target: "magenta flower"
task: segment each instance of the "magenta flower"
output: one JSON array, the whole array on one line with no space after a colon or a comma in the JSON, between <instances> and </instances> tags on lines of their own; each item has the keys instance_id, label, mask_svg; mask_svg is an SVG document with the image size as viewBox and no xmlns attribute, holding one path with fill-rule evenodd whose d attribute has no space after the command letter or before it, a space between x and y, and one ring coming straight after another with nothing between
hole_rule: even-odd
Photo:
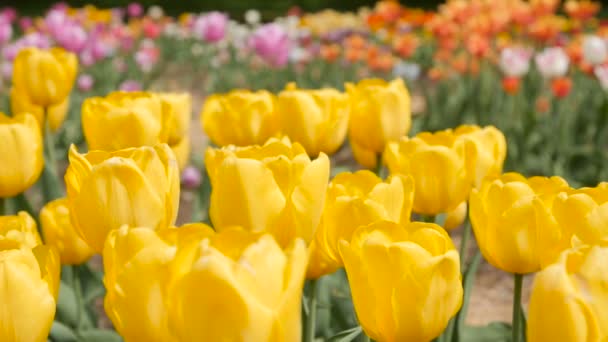
<instances>
[{"instance_id":1,"label":"magenta flower","mask_svg":"<svg viewBox=\"0 0 608 342\"><path fill-rule=\"evenodd\" d=\"M11 39L13 31L12 29L12 25L7 21L0 21L0 44L1 44L7 43Z\"/></svg>"},{"instance_id":2,"label":"magenta flower","mask_svg":"<svg viewBox=\"0 0 608 342\"><path fill-rule=\"evenodd\" d=\"M191 189L195 189L199 187L201 183L202 179L201 173L198 169L193 166L187 166L183 171L181 177L181 182L186 188Z\"/></svg>"},{"instance_id":3,"label":"magenta flower","mask_svg":"<svg viewBox=\"0 0 608 342\"><path fill-rule=\"evenodd\" d=\"M67 50L75 53L79 53L85 48L88 39L86 31L83 28L76 24L68 24L61 28L56 32L55 37L57 43Z\"/></svg>"},{"instance_id":4,"label":"magenta flower","mask_svg":"<svg viewBox=\"0 0 608 342\"><path fill-rule=\"evenodd\" d=\"M228 18L226 14L214 11L200 16L195 20L193 27L193 31L195 35L199 37L208 42L216 42L222 40L226 34L226 30L228 22Z\"/></svg>"},{"instance_id":5,"label":"magenta flower","mask_svg":"<svg viewBox=\"0 0 608 342\"><path fill-rule=\"evenodd\" d=\"M269 64L277 67L281 67L286 65L288 61L290 46L290 41L287 33L283 27L275 23L270 23L262 26L257 29L250 38L249 45L257 54Z\"/></svg>"},{"instance_id":6,"label":"magenta flower","mask_svg":"<svg viewBox=\"0 0 608 342\"><path fill-rule=\"evenodd\" d=\"M144 10L142 5L138 3L134 2L132 3L130 3L127 7L127 14L131 17L140 17L143 13Z\"/></svg>"},{"instance_id":7,"label":"magenta flower","mask_svg":"<svg viewBox=\"0 0 608 342\"><path fill-rule=\"evenodd\" d=\"M0 11L0 17L4 19L3 20L9 22L7 23L12 23L16 20L17 16L17 12L15 8L11 7L6 7L1 10Z\"/></svg>"}]
</instances>

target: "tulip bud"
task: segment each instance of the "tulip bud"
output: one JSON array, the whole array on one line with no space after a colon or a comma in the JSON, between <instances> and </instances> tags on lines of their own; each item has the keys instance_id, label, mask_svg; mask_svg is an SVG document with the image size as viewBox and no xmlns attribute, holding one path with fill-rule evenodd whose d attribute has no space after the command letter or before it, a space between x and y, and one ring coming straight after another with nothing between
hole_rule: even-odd
<instances>
[{"instance_id":1,"label":"tulip bud","mask_svg":"<svg viewBox=\"0 0 608 342\"><path fill-rule=\"evenodd\" d=\"M226 230L178 251L174 268L177 274L175 284L171 289L172 297L169 306L169 317L170 325L179 341L237 341L241 340L258 341L299 341L301 337L301 303L302 289L307 261L306 243L298 238L284 251L270 235L253 234L241 231Z\"/></svg>"},{"instance_id":2,"label":"tulip bud","mask_svg":"<svg viewBox=\"0 0 608 342\"><path fill-rule=\"evenodd\" d=\"M316 278L333 272L344 265L338 250L339 241L343 240L350 241L353 232L358 228L380 220L406 224L410 220L411 210L414 193L414 181L408 177L391 177L385 182L370 171L365 170L354 173L340 173L330 182L327 192L325 206L319 227L315 233L314 244L308 271L308 278Z\"/></svg>"},{"instance_id":3,"label":"tulip bud","mask_svg":"<svg viewBox=\"0 0 608 342\"><path fill-rule=\"evenodd\" d=\"M0 289L0 301L2 305L0 312L0 341L25 341L38 342L47 340L54 318L57 301L57 294L59 286L59 273L60 267L58 254L53 249L40 245L31 250L26 248L16 249L0 250L0 278L2 282Z\"/></svg>"},{"instance_id":4,"label":"tulip bud","mask_svg":"<svg viewBox=\"0 0 608 342\"><path fill-rule=\"evenodd\" d=\"M420 214L433 215L451 211L467 199L474 180L476 163L476 153L475 144L468 139L461 139L451 129L434 133L422 132L412 138L405 137L399 142L388 143L384 156L386 163L391 174L401 174L413 177L415 185L413 211Z\"/></svg>"},{"instance_id":5,"label":"tulip bud","mask_svg":"<svg viewBox=\"0 0 608 342\"><path fill-rule=\"evenodd\" d=\"M527 330L527 340L531 342L558 341L568 342L589 341L604 341L608 339L608 298L606 290L608 283L608 247L602 246L578 246L563 253L558 262L549 266L538 273L535 278L530 300Z\"/></svg>"},{"instance_id":6,"label":"tulip bud","mask_svg":"<svg viewBox=\"0 0 608 342\"><path fill-rule=\"evenodd\" d=\"M0 216L0 250L26 248L31 249L42 244L40 236L37 229L36 223L28 213L21 211L16 215Z\"/></svg>"},{"instance_id":7,"label":"tulip bud","mask_svg":"<svg viewBox=\"0 0 608 342\"><path fill-rule=\"evenodd\" d=\"M273 94L263 90L255 92L240 90L234 90L229 93L212 95L207 98L200 114L203 129L213 143L219 146L233 145L242 146L262 144L272 137L277 135L279 130L279 122L275 107L276 100Z\"/></svg>"},{"instance_id":8,"label":"tulip bud","mask_svg":"<svg viewBox=\"0 0 608 342\"><path fill-rule=\"evenodd\" d=\"M0 111L0 140L2 143L2 152L0 155L0 198L12 197L25 191L37 181L43 169L43 147L41 131L34 115L22 113L10 118Z\"/></svg>"},{"instance_id":9,"label":"tulip bud","mask_svg":"<svg viewBox=\"0 0 608 342\"><path fill-rule=\"evenodd\" d=\"M13 72L13 86L26 94L33 104L42 107L47 107L61 103L68 97L74 83L77 71L78 63L75 55L60 48L53 48L47 51L34 48L25 48L20 51L15 60Z\"/></svg>"},{"instance_id":10,"label":"tulip bud","mask_svg":"<svg viewBox=\"0 0 608 342\"><path fill-rule=\"evenodd\" d=\"M179 171L174 154L166 144L147 147L131 148L112 152L92 151L86 154L79 154L74 146L70 147L69 158L70 164L66 172L65 179L70 213L74 227L94 251L101 252L107 233L125 224L153 228L167 227L175 222L179 199Z\"/></svg>"},{"instance_id":11,"label":"tulip bud","mask_svg":"<svg viewBox=\"0 0 608 342\"><path fill-rule=\"evenodd\" d=\"M471 142L475 152L475 158L474 183L475 187L479 188L485 178L496 178L502 173L503 165L506 158L507 150L507 143L504 134L494 126L487 126L482 128L474 125L461 125L455 129L454 133L457 135L459 140Z\"/></svg>"},{"instance_id":12,"label":"tulip bud","mask_svg":"<svg viewBox=\"0 0 608 342\"><path fill-rule=\"evenodd\" d=\"M299 89L292 83L287 86L285 90L279 93L276 109L280 120L282 132L295 142L301 143L310 156L316 156L321 152L332 154L338 150L346 137L350 107L349 97L345 94L341 93L334 89L305 90Z\"/></svg>"},{"instance_id":13,"label":"tulip bud","mask_svg":"<svg viewBox=\"0 0 608 342\"><path fill-rule=\"evenodd\" d=\"M55 247L59 253L62 264L77 265L84 263L95 253L82 239L75 230L70 220L70 214L66 197L49 202L45 205L40 212L40 220L46 244Z\"/></svg>"},{"instance_id":14,"label":"tulip bud","mask_svg":"<svg viewBox=\"0 0 608 342\"><path fill-rule=\"evenodd\" d=\"M410 96L407 88L401 79L397 79L391 82L375 79L371 80L364 80L355 85L346 83L346 88L351 99L351 115L349 125L349 137L354 156L358 163L368 168L374 168L377 164L377 156L383 152L388 142L397 140L409 132L411 124Z\"/></svg>"},{"instance_id":15,"label":"tulip bud","mask_svg":"<svg viewBox=\"0 0 608 342\"><path fill-rule=\"evenodd\" d=\"M487 261L494 266L504 271L516 274L525 274L535 272L554 257L555 249L560 241L560 231L556 221L552 214L552 208L555 198L559 193L568 189L566 181L559 177L534 177L527 179L517 173L507 173L497 179L485 181L479 190L473 189L469 201L471 223L482 254Z\"/></svg>"},{"instance_id":16,"label":"tulip bud","mask_svg":"<svg viewBox=\"0 0 608 342\"><path fill-rule=\"evenodd\" d=\"M303 238L306 242L310 242L319 223L324 203L324 197L328 182L330 165L328 157L322 153L314 160L310 159L301 145L297 143L291 144L288 139L270 139L265 145L240 148L232 146L221 149L208 148L205 158L212 189L210 201L210 216L214 227L219 231L232 226L240 226L249 231L258 232L269 231L283 247L297 237Z\"/></svg>"},{"instance_id":17,"label":"tulip bud","mask_svg":"<svg viewBox=\"0 0 608 342\"><path fill-rule=\"evenodd\" d=\"M354 305L358 320L367 335L377 341L430 341L441 334L445 329L449 321L460 309L463 298L458 252L454 248L450 238L442 228L434 224L415 222L404 226L391 222L380 221L355 230L350 243L344 240L340 241L340 249L351 289Z\"/></svg>"}]
</instances>

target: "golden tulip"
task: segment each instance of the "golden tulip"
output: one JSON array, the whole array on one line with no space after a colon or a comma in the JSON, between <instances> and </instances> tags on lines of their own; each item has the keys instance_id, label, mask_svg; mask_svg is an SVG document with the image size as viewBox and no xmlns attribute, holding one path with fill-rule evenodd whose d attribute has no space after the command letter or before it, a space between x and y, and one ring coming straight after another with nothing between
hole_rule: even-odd
<instances>
[{"instance_id":1,"label":"golden tulip","mask_svg":"<svg viewBox=\"0 0 608 342\"><path fill-rule=\"evenodd\" d=\"M104 284L107 290L103 307L119 333L126 341L155 341L162 342L177 341L169 329L167 303L170 294L168 290L172 276L170 265L173 261L178 247L184 244L214 234L208 226L200 224L181 228L163 228L156 231L146 228L131 228L126 225L109 233L103 250L104 264Z\"/></svg>"},{"instance_id":2,"label":"golden tulip","mask_svg":"<svg viewBox=\"0 0 608 342\"><path fill-rule=\"evenodd\" d=\"M328 88L312 90L297 89L295 83L289 83L285 90L279 93L277 100L277 111L281 124L282 133L286 135L293 141L301 144L310 156L316 156L321 152L332 154L336 152L343 143L347 133L350 104L349 96L334 89Z\"/></svg>"},{"instance_id":3,"label":"golden tulip","mask_svg":"<svg viewBox=\"0 0 608 342\"><path fill-rule=\"evenodd\" d=\"M168 111L164 111L161 99L153 93L141 92L131 92L115 91L104 97L94 97L86 99L82 106L82 126L89 150L106 150L110 151L132 147L151 146L160 143L166 143L168 139Z\"/></svg>"},{"instance_id":4,"label":"golden tulip","mask_svg":"<svg viewBox=\"0 0 608 342\"><path fill-rule=\"evenodd\" d=\"M45 119L48 119L49 126L52 132L56 132L61 126L65 120L68 113L70 101L68 96L60 103L45 108L34 104L28 99L26 93L18 90L15 86L11 90L10 97L11 109L12 113L29 113L35 116L41 128L45 128Z\"/></svg>"},{"instance_id":5,"label":"golden tulip","mask_svg":"<svg viewBox=\"0 0 608 342\"><path fill-rule=\"evenodd\" d=\"M36 223L30 215L27 212L21 211L16 215L0 216L0 250L9 249L27 248L30 249L42 244L40 236L37 229Z\"/></svg>"},{"instance_id":6,"label":"golden tulip","mask_svg":"<svg viewBox=\"0 0 608 342\"><path fill-rule=\"evenodd\" d=\"M398 174L411 175L415 183L415 189L413 211L417 213L428 215L436 215L453 210L467 199L473 182L475 163L474 144L466 140L460 140L450 129L434 133L424 132L418 134L412 138L404 137L398 142L389 143L384 154L385 161L391 174Z\"/></svg>"},{"instance_id":7,"label":"golden tulip","mask_svg":"<svg viewBox=\"0 0 608 342\"><path fill-rule=\"evenodd\" d=\"M36 48L30 47L21 50L15 58L13 70L13 86L26 94L28 99L34 104L41 107L49 107L63 102L69 95L74 83L77 71L78 65L77 57L72 53L66 51L60 48L52 48L48 50L43 50Z\"/></svg>"},{"instance_id":8,"label":"golden tulip","mask_svg":"<svg viewBox=\"0 0 608 342\"><path fill-rule=\"evenodd\" d=\"M344 240L340 241L340 249L351 289L354 305L358 320L366 334L375 340L386 342L409 341L429 341L438 336L444 331L449 321L460 309L463 298L463 294L458 253L455 249L448 234L436 224L417 222L402 225L387 221L379 221L356 230L351 239L350 243Z\"/></svg>"},{"instance_id":9,"label":"golden tulip","mask_svg":"<svg viewBox=\"0 0 608 342\"><path fill-rule=\"evenodd\" d=\"M271 139L265 145L240 148L232 146L220 149L207 148L205 160L212 188L210 200L210 218L215 228L219 231L231 226L240 226L247 230L255 232L269 231L273 235L283 247L299 236L309 243L319 223L324 203L324 197L327 187L330 166L328 157L322 152L316 160L310 159L301 145L297 143L291 144L287 138L282 140Z\"/></svg>"},{"instance_id":10,"label":"golden tulip","mask_svg":"<svg viewBox=\"0 0 608 342\"><path fill-rule=\"evenodd\" d=\"M182 170L188 165L190 158L191 146L190 141L190 137L187 135L174 145L170 145L170 146L176 157L178 164L180 170Z\"/></svg>"},{"instance_id":11,"label":"golden tulip","mask_svg":"<svg viewBox=\"0 0 608 342\"><path fill-rule=\"evenodd\" d=\"M301 337L301 297L307 261L306 245L302 239L296 239L284 252L270 234L261 235L240 231L225 230L211 237L195 243L193 247L179 250L174 267L180 270L180 274L171 290L169 317L170 325L180 341L299 341Z\"/></svg>"},{"instance_id":12,"label":"golden tulip","mask_svg":"<svg viewBox=\"0 0 608 342\"><path fill-rule=\"evenodd\" d=\"M557 221L563 234L562 242L569 245L572 236L576 235L582 242L593 245L598 243L603 240L608 242L608 183L604 182L593 188L570 189L559 194L555 199L553 206L553 214Z\"/></svg>"},{"instance_id":13,"label":"golden tulip","mask_svg":"<svg viewBox=\"0 0 608 342\"><path fill-rule=\"evenodd\" d=\"M399 177L390 177L385 183L373 173L366 170L353 173L340 173L330 182L327 192L325 207L323 211L320 225L315 233L308 273L308 278L317 278L323 275L333 272L343 265L338 248L340 240L350 241L353 232L358 228L380 220L385 220L397 223L409 223L413 198L413 182L411 178Z\"/></svg>"},{"instance_id":14,"label":"golden tulip","mask_svg":"<svg viewBox=\"0 0 608 342\"><path fill-rule=\"evenodd\" d=\"M532 342L559 341L563 342L602 341L608 340L608 262L608 247L596 246L580 246L564 252L558 261L539 272L535 278L530 301L527 331L527 340Z\"/></svg>"},{"instance_id":15,"label":"golden tulip","mask_svg":"<svg viewBox=\"0 0 608 342\"><path fill-rule=\"evenodd\" d=\"M443 225L444 229L449 231L457 228L463 224L467 216L467 202L463 202L451 211L446 214L445 221Z\"/></svg>"},{"instance_id":16,"label":"golden tulip","mask_svg":"<svg viewBox=\"0 0 608 342\"><path fill-rule=\"evenodd\" d=\"M487 126L483 128L473 125L461 125L455 129L454 133L461 139L471 141L475 151L475 158L474 183L477 188L481 187L482 182L486 177L491 178L497 178L502 172L504 162L507 152L507 146L506 139L503 133L494 126Z\"/></svg>"},{"instance_id":17,"label":"golden tulip","mask_svg":"<svg viewBox=\"0 0 608 342\"><path fill-rule=\"evenodd\" d=\"M46 342L54 319L59 281L59 258L56 251L42 245L36 247L32 250L27 248L0 250L0 278L2 282L0 289L0 301L2 305L0 312L0 340L8 342Z\"/></svg>"},{"instance_id":18,"label":"golden tulip","mask_svg":"<svg viewBox=\"0 0 608 342\"><path fill-rule=\"evenodd\" d=\"M157 94L162 102L162 106L166 119L168 135L168 139L167 142L170 146L179 144L189 133L192 111L192 100L190 94L186 93L159 93Z\"/></svg>"},{"instance_id":19,"label":"golden tulip","mask_svg":"<svg viewBox=\"0 0 608 342\"><path fill-rule=\"evenodd\" d=\"M215 145L222 146L230 145L245 146L265 143L268 139L277 135L279 131L279 122L275 107L276 98L273 94L264 90L253 92L245 90L234 90L226 94L217 94L209 96L205 102L200 115L203 129Z\"/></svg>"},{"instance_id":20,"label":"golden tulip","mask_svg":"<svg viewBox=\"0 0 608 342\"><path fill-rule=\"evenodd\" d=\"M25 191L36 182L41 174L44 165L43 152L43 145L41 131L34 116L30 114L19 114L11 118L0 112L0 140L2 143L2 152L0 155L0 198L12 197Z\"/></svg>"},{"instance_id":21,"label":"golden tulip","mask_svg":"<svg viewBox=\"0 0 608 342\"><path fill-rule=\"evenodd\" d=\"M375 168L378 162L378 155L383 152L388 142L397 140L407 134L411 126L411 120L410 97L409 92L404 83L401 79L396 79L390 82L378 79L361 80L357 85L347 83L346 88L351 100L351 113L349 125L349 139L353 154L358 163L368 168Z\"/></svg>"},{"instance_id":22,"label":"golden tulip","mask_svg":"<svg viewBox=\"0 0 608 342\"><path fill-rule=\"evenodd\" d=\"M70 220L70 213L67 198L60 198L47 203L40 212L40 221L45 240L47 244L56 248L59 253L61 262L63 264L79 265L88 260L94 253L94 252L78 234L74 228Z\"/></svg>"},{"instance_id":23,"label":"golden tulip","mask_svg":"<svg viewBox=\"0 0 608 342\"><path fill-rule=\"evenodd\" d=\"M152 228L167 227L175 222L179 201L179 172L175 156L166 143L152 147L146 146L110 152L100 151L92 151L86 154L79 154L74 146L70 147L69 156L70 164L66 172L65 178L70 214L75 229L95 252L101 252L107 233L125 224Z\"/></svg>"},{"instance_id":24,"label":"golden tulip","mask_svg":"<svg viewBox=\"0 0 608 342\"><path fill-rule=\"evenodd\" d=\"M533 177L528 179L516 173L508 173L495 180L484 182L480 190L472 189L469 203L471 223L480 249L485 259L494 266L507 272L518 274L525 274L538 271L549 260L553 258L555 246L562 240L556 221L552 214L552 208L555 198L559 193L568 189L566 181L559 177Z\"/></svg>"}]
</instances>

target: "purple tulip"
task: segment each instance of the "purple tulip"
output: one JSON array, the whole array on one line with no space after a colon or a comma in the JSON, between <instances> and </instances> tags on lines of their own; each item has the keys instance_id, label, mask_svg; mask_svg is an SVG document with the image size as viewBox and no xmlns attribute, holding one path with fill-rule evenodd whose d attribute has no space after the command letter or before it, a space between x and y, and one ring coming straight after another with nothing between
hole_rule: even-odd
<instances>
[{"instance_id":1,"label":"purple tulip","mask_svg":"<svg viewBox=\"0 0 608 342\"><path fill-rule=\"evenodd\" d=\"M134 2L132 3L130 3L127 7L127 14L131 17L140 17L143 13L143 7L141 4Z\"/></svg>"},{"instance_id":2,"label":"purple tulip","mask_svg":"<svg viewBox=\"0 0 608 342\"><path fill-rule=\"evenodd\" d=\"M69 24L60 29L56 33L55 38L58 43L64 48L72 52L77 53L81 52L85 47L87 43L87 34L85 30L81 27L75 24Z\"/></svg>"},{"instance_id":3,"label":"purple tulip","mask_svg":"<svg viewBox=\"0 0 608 342\"><path fill-rule=\"evenodd\" d=\"M193 30L194 34L208 42L215 42L219 41L223 39L226 33L228 18L226 14L219 12L214 11L200 16L196 19L194 23Z\"/></svg>"},{"instance_id":4,"label":"purple tulip","mask_svg":"<svg viewBox=\"0 0 608 342\"><path fill-rule=\"evenodd\" d=\"M189 189L195 189L199 187L202 181L201 172L196 168L192 166L187 166L183 171L181 177L181 181L184 186Z\"/></svg>"},{"instance_id":5,"label":"purple tulip","mask_svg":"<svg viewBox=\"0 0 608 342\"><path fill-rule=\"evenodd\" d=\"M119 89L125 91L141 91L142 89L142 87L140 83L134 80L125 80L119 87Z\"/></svg>"},{"instance_id":6,"label":"purple tulip","mask_svg":"<svg viewBox=\"0 0 608 342\"><path fill-rule=\"evenodd\" d=\"M80 90L84 92L87 92L91 90L93 86L94 82L94 80L92 76L88 74L83 74L78 77L77 81L77 85Z\"/></svg>"},{"instance_id":7,"label":"purple tulip","mask_svg":"<svg viewBox=\"0 0 608 342\"><path fill-rule=\"evenodd\" d=\"M69 19L67 15L64 10L53 9L47 13L46 17L45 17L44 21L49 32L54 36L56 36L58 32L62 30L68 23Z\"/></svg>"},{"instance_id":8,"label":"purple tulip","mask_svg":"<svg viewBox=\"0 0 608 342\"><path fill-rule=\"evenodd\" d=\"M250 45L260 57L270 64L277 67L281 67L286 65L288 61L290 46L290 41L287 33L283 27L275 23L269 23L258 28L251 37L249 43Z\"/></svg>"}]
</instances>

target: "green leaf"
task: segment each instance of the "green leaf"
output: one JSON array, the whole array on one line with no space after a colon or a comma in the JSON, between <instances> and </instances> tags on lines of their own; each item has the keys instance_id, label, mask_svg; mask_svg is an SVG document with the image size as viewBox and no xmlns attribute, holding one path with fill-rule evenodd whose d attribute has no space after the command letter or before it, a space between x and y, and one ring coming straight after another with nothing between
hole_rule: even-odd
<instances>
[{"instance_id":1,"label":"green leaf","mask_svg":"<svg viewBox=\"0 0 608 342\"><path fill-rule=\"evenodd\" d=\"M478 327L476 326L468 326L464 327L461 341L466 342L511 342L511 325L503 322L493 322L485 326Z\"/></svg>"},{"instance_id":2,"label":"green leaf","mask_svg":"<svg viewBox=\"0 0 608 342\"><path fill-rule=\"evenodd\" d=\"M348 342L352 341L362 333L362 330L360 326L356 326L358 327L350 328L352 329L345 330L331 337L326 341L328 342Z\"/></svg>"},{"instance_id":3,"label":"green leaf","mask_svg":"<svg viewBox=\"0 0 608 342\"><path fill-rule=\"evenodd\" d=\"M464 275L463 280L464 296L463 300L463 304L455 319L457 323L455 327L455 333L452 335L457 341L462 342L469 341L464 339L462 335L465 324L465 320L467 315L468 307L476 274L482 258L480 251L477 252L473 259L469 265Z\"/></svg>"},{"instance_id":4,"label":"green leaf","mask_svg":"<svg viewBox=\"0 0 608 342\"><path fill-rule=\"evenodd\" d=\"M68 325L74 327L78 324L79 315L78 310L78 304L76 296L74 289L63 281L61 281L60 286L57 307L57 312L56 316L59 321Z\"/></svg>"},{"instance_id":5,"label":"green leaf","mask_svg":"<svg viewBox=\"0 0 608 342\"><path fill-rule=\"evenodd\" d=\"M95 299L105 294L105 288L102 280L103 276L101 272L94 271L88 264L84 264L79 266L78 276L79 276L81 283L81 288L84 301L87 306Z\"/></svg>"},{"instance_id":6,"label":"green leaf","mask_svg":"<svg viewBox=\"0 0 608 342\"><path fill-rule=\"evenodd\" d=\"M122 338L115 332L111 330L91 329L90 330L86 330L79 333L80 337L79 342L123 342Z\"/></svg>"},{"instance_id":7,"label":"green leaf","mask_svg":"<svg viewBox=\"0 0 608 342\"><path fill-rule=\"evenodd\" d=\"M54 321L52 325L51 330L49 335L50 339L54 342L77 342L78 340L77 336L72 330L72 329L60 322Z\"/></svg>"}]
</instances>

